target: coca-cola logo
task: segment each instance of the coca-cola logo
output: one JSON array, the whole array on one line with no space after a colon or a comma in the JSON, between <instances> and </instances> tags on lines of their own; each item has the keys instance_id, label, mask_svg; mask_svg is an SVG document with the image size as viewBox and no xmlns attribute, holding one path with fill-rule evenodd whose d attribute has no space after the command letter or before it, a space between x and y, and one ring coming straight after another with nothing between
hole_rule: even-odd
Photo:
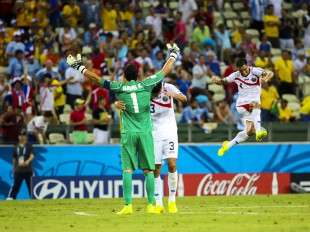
<instances>
[{"instance_id":1,"label":"coca-cola logo","mask_svg":"<svg viewBox=\"0 0 310 232\"><path fill-rule=\"evenodd\" d=\"M224 180L213 180L213 175L211 174L206 175L200 182L197 191L197 196L214 195L255 195L257 190L257 186L254 186L255 182L259 180L260 176L261 175L255 174L249 174L243 173L245 174L236 174L232 179Z\"/></svg>"}]
</instances>

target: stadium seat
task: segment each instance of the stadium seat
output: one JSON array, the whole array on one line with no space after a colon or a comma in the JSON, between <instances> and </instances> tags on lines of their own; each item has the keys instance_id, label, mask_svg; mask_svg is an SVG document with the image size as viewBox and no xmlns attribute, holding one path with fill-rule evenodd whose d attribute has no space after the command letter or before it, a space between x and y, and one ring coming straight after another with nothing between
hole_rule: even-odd
<instances>
[{"instance_id":1,"label":"stadium seat","mask_svg":"<svg viewBox=\"0 0 310 232\"><path fill-rule=\"evenodd\" d=\"M283 9L286 9L288 11L292 11L293 7L292 3L288 3L284 2L283 5Z\"/></svg>"},{"instance_id":2,"label":"stadium seat","mask_svg":"<svg viewBox=\"0 0 310 232\"><path fill-rule=\"evenodd\" d=\"M304 86L304 93L303 91L304 96L306 96L310 95L310 82L306 82L306 84Z\"/></svg>"},{"instance_id":3,"label":"stadium seat","mask_svg":"<svg viewBox=\"0 0 310 232\"><path fill-rule=\"evenodd\" d=\"M221 13L216 11L214 12L213 13L213 17L215 22L219 21L223 21L223 17Z\"/></svg>"},{"instance_id":4,"label":"stadium seat","mask_svg":"<svg viewBox=\"0 0 310 232\"><path fill-rule=\"evenodd\" d=\"M224 99L225 99L225 94L219 93L215 94L214 94L213 98L215 102L218 102Z\"/></svg>"},{"instance_id":5,"label":"stadium seat","mask_svg":"<svg viewBox=\"0 0 310 232\"><path fill-rule=\"evenodd\" d=\"M237 11L239 11L244 8L244 4L240 2L237 2L233 3L233 9Z\"/></svg>"},{"instance_id":6,"label":"stadium seat","mask_svg":"<svg viewBox=\"0 0 310 232\"><path fill-rule=\"evenodd\" d=\"M7 67L2 67L1 65L0 70L0 74L8 73L7 72Z\"/></svg>"},{"instance_id":7,"label":"stadium seat","mask_svg":"<svg viewBox=\"0 0 310 232\"><path fill-rule=\"evenodd\" d=\"M171 8L173 10L178 10L178 2L171 2L173 1L169 2L169 8Z\"/></svg>"},{"instance_id":8,"label":"stadium seat","mask_svg":"<svg viewBox=\"0 0 310 232\"><path fill-rule=\"evenodd\" d=\"M245 28L248 28L250 25L250 20L246 19L243 19L242 25L243 24Z\"/></svg>"},{"instance_id":9,"label":"stadium seat","mask_svg":"<svg viewBox=\"0 0 310 232\"><path fill-rule=\"evenodd\" d=\"M284 94L283 93L282 98L288 101L288 103L292 103L292 102L300 104L300 102L296 95L292 94Z\"/></svg>"},{"instance_id":10,"label":"stadium seat","mask_svg":"<svg viewBox=\"0 0 310 232\"><path fill-rule=\"evenodd\" d=\"M274 65L274 63L279 59L283 57L280 56L273 56L271 59Z\"/></svg>"},{"instance_id":11,"label":"stadium seat","mask_svg":"<svg viewBox=\"0 0 310 232\"><path fill-rule=\"evenodd\" d=\"M236 27L240 26L241 24L239 20L233 20L235 21L231 20L227 20L226 22L227 28L231 29L232 28L235 26Z\"/></svg>"},{"instance_id":12,"label":"stadium seat","mask_svg":"<svg viewBox=\"0 0 310 232\"><path fill-rule=\"evenodd\" d=\"M84 34L85 32L84 28L82 27L77 27L76 30L77 28L77 33L80 34Z\"/></svg>"},{"instance_id":13,"label":"stadium seat","mask_svg":"<svg viewBox=\"0 0 310 232\"><path fill-rule=\"evenodd\" d=\"M94 141L94 137L93 133L88 133L88 142L89 144L93 144L95 140Z\"/></svg>"},{"instance_id":14,"label":"stadium seat","mask_svg":"<svg viewBox=\"0 0 310 232\"><path fill-rule=\"evenodd\" d=\"M247 19L247 20L251 19L251 17L248 11L242 11L240 14L242 19L244 20Z\"/></svg>"},{"instance_id":15,"label":"stadium seat","mask_svg":"<svg viewBox=\"0 0 310 232\"><path fill-rule=\"evenodd\" d=\"M66 113L62 114L59 115L60 121L61 122L67 124L69 124L70 120L70 114Z\"/></svg>"},{"instance_id":16,"label":"stadium seat","mask_svg":"<svg viewBox=\"0 0 310 232\"><path fill-rule=\"evenodd\" d=\"M208 86L208 90L212 91L216 94L225 94L225 90L224 90L223 86L215 84L209 84Z\"/></svg>"},{"instance_id":17,"label":"stadium seat","mask_svg":"<svg viewBox=\"0 0 310 232\"><path fill-rule=\"evenodd\" d=\"M251 35L252 38L259 38L259 31L255 29L246 29L246 34Z\"/></svg>"},{"instance_id":18,"label":"stadium seat","mask_svg":"<svg viewBox=\"0 0 310 232\"><path fill-rule=\"evenodd\" d=\"M288 105L288 106L292 111L296 119L300 119L300 115L299 111L301 107L300 104L300 103L293 102L289 102Z\"/></svg>"},{"instance_id":19,"label":"stadium seat","mask_svg":"<svg viewBox=\"0 0 310 232\"><path fill-rule=\"evenodd\" d=\"M274 56L281 56L281 49L275 48L271 48L271 54Z\"/></svg>"},{"instance_id":20,"label":"stadium seat","mask_svg":"<svg viewBox=\"0 0 310 232\"><path fill-rule=\"evenodd\" d=\"M60 133L53 133L49 134L49 139L51 144L65 144L66 142L64 135Z\"/></svg>"},{"instance_id":21,"label":"stadium seat","mask_svg":"<svg viewBox=\"0 0 310 232\"><path fill-rule=\"evenodd\" d=\"M227 20L228 19L237 19L238 17L237 13L235 12L229 11L225 11L223 14L225 19Z\"/></svg>"},{"instance_id":22,"label":"stadium seat","mask_svg":"<svg viewBox=\"0 0 310 232\"><path fill-rule=\"evenodd\" d=\"M68 104L67 103L64 107L64 113L69 113L69 115L72 111L71 106Z\"/></svg>"},{"instance_id":23,"label":"stadium seat","mask_svg":"<svg viewBox=\"0 0 310 232\"><path fill-rule=\"evenodd\" d=\"M231 12L233 10L230 3L228 2L227 1L224 5L224 11L227 12Z\"/></svg>"},{"instance_id":24,"label":"stadium seat","mask_svg":"<svg viewBox=\"0 0 310 232\"><path fill-rule=\"evenodd\" d=\"M223 75L228 66L226 65L221 65L220 68L222 76Z\"/></svg>"},{"instance_id":25,"label":"stadium seat","mask_svg":"<svg viewBox=\"0 0 310 232\"><path fill-rule=\"evenodd\" d=\"M88 113L85 113L85 114L87 121L91 121L92 119L92 114Z\"/></svg>"},{"instance_id":26,"label":"stadium seat","mask_svg":"<svg viewBox=\"0 0 310 232\"><path fill-rule=\"evenodd\" d=\"M92 48L88 46L83 46L82 51L83 56L84 54L88 54L92 53Z\"/></svg>"}]
</instances>

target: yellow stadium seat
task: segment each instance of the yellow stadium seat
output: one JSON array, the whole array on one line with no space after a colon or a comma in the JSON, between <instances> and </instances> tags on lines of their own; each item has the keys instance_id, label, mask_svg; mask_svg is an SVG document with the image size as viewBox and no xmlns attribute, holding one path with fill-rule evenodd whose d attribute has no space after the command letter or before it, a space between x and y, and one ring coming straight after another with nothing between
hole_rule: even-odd
<instances>
[{"instance_id":1,"label":"yellow stadium seat","mask_svg":"<svg viewBox=\"0 0 310 232\"><path fill-rule=\"evenodd\" d=\"M246 29L246 34L251 35L252 38L259 38L259 31L255 29Z\"/></svg>"},{"instance_id":2,"label":"yellow stadium seat","mask_svg":"<svg viewBox=\"0 0 310 232\"><path fill-rule=\"evenodd\" d=\"M288 103L292 103L292 102L300 104L300 102L296 95L292 94L284 94L283 93L282 98L288 101Z\"/></svg>"},{"instance_id":3,"label":"yellow stadium seat","mask_svg":"<svg viewBox=\"0 0 310 232\"><path fill-rule=\"evenodd\" d=\"M64 135L60 133L53 133L49 134L49 139L51 144L65 144L66 142Z\"/></svg>"},{"instance_id":4,"label":"yellow stadium seat","mask_svg":"<svg viewBox=\"0 0 310 232\"><path fill-rule=\"evenodd\" d=\"M238 11L244 8L244 4L240 2L236 2L234 3L233 4L233 9Z\"/></svg>"},{"instance_id":5,"label":"yellow stadium seat","mask_svg":"<svg viewBox=\"0 0 310 232\"><path fill-rule=\"evenodd\" d=\"M212 91L216 94L225 94L225 90L224 90L223 86L215 84L209 84L208 86L208 90Z\"/></svg>"},{"instance_id":6,"label":"yellow stadium seat","mask_svg":"<svg viewBox=\"0 0 310 232\"><path fill-rule=\"evenodd\" d=\"M70 120L70 114L66 113L62 114L59 115L60 121L61 122L67 124L69 124Z\"/></svg>"}]
</instances>

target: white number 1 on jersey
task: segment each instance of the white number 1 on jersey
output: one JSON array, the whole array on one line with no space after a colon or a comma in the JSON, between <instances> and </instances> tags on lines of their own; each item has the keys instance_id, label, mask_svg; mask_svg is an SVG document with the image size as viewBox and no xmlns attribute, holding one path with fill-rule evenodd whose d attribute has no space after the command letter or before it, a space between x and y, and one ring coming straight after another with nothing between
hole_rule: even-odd
<instances>
[{"instance_id":1,"label":"white number 1 on jersey","mask_svg":"<svg viewBox=\"0 0 310 232\"><path fill-rule=\"evenodd\" d=\"M133 104L135 113L139 113L139 109L138 104L136 93L135 94L134 92L130 94L133 101Z\"/></svg>"}]
</instances>

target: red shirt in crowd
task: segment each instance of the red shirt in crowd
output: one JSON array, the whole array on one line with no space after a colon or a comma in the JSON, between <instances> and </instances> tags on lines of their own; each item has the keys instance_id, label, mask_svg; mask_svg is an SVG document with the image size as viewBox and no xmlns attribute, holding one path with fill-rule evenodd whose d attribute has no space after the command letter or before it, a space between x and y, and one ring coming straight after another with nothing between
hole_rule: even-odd
<instances>
[{"instance_id":1,"label":"red shirt in crowd","mask_svg":"<svg viewBox=\"0 0 310 232\"><path fill-rule=\"evenodd\" d=\"M99 104L98 102L98 98L101 96L104 96L106 100L106 109L110 109L109 97L109 93L108 91L104 89L99 87L98 85L94 85L94 89L92 93L93 93L93 98L92 107L93 109L98 108Z\"/></svg>"},{"instance_id":2,"label":"red shirt in crowd","mask_svg":"<svg viewBox=\"0 0 310 232\"><path fill-rule=\"evenodd\" d=\"M75 123L78 122L82 121L85 117L86 118L85 114L86 108L85 106L82 110L75 110L71 112L70 116L70 120ZM87 131L88 129L87 124L82 125L74 126L74 130L77 131Z\"/></svg>"}]
</instances>

